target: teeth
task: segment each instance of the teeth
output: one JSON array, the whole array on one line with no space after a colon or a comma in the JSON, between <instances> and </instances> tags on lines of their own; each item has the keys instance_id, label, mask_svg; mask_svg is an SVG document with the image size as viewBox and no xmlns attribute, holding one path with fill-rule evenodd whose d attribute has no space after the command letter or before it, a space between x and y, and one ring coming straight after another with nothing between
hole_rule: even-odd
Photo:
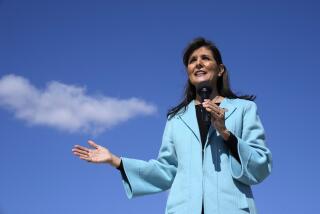
<instances>
[{"instance_id":1,"label":"teeth","mask_svg":"<svg viewBox=\"0 0 320 214\"><path fill-rule=\"evenodd\" d=\"M206 74L206 72L200 71L199 71L194 74L197 76Z\"/></svg>"}]
</instances>

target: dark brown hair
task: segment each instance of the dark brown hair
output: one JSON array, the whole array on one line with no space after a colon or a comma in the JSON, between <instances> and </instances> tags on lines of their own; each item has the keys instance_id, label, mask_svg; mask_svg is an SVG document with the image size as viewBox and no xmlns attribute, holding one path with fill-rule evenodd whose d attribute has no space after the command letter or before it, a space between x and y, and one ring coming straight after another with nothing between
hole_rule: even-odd
<instances>
[{"instance_id":1,"label":"dark brown hair","mask_svg":"<svg viewBox=\"0 0 320 214\"><path fill-rule=\"evenodd\" d=\"M220 52L217 47L214 43L202 37L198 37L192 41L185 49L183 55L183 62L185 67L187 68L189 58L194 51L202 47L208 48L212 53L214 58L218 65L223 64L222 58ZM219 77L217 81L217 86L218 94L221 96L234 99L239 98L253 101L257 97L254 95L244 95L238 96L231 90L229 80L229 76L227 68L224 66L225 70L222 76ZM186 106L193 100L196 98L196 90L195 86L191 84L190 80L188 78L185 88L183 99L181 103L174 107L168 110L167 116L170 120L173 117L183 108L183 113L186 109Z\"/></svg>"}]
</instances>

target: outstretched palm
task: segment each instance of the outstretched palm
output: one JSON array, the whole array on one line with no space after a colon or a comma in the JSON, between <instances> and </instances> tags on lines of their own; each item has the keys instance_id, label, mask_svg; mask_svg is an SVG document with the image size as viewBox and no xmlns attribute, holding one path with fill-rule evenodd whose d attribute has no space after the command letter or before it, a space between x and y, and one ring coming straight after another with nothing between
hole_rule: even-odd
<instances>
[{"instance_id":1,"label":"outstretched palm","mask_svg":"<svg viewBox=\"0 0 320 214\"><path fill-rule=\"evenodd\" d=\"M112 156L111 152L106 148L101 146L90 140L88 142L89 146L90 145L95 149L90 149L79 145L75 145L73 149L72 148L73 153L81 159L86 160L89 162L98 163L110 163Z\"/></svg>"}]
</instances>

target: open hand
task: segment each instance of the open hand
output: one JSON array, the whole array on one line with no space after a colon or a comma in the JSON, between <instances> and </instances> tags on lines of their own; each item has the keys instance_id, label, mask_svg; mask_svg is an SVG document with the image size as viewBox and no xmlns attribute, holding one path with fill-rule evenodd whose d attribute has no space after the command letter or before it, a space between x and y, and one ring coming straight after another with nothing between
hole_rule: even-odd
<instances>
[{"instance_id":1,"label":"open hand","mask_svg":"<svg viewBox=\"0 0 320 214\"><path fill-rule=\"evenodd\" d=\"M90 149L76 144L72 150L73 154L77 156L81 159L85 160L89 162L98 163L111 163L112 161L113 156L111 152L108 149L97 144L94 141L90 140L87 143L95 149Z\"/></svg>"}]
</instances>

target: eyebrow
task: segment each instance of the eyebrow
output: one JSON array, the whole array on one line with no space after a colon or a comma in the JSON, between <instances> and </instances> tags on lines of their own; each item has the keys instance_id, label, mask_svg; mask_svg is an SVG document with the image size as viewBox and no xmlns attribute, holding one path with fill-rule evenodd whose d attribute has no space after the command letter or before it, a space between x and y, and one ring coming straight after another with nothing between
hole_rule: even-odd
<instances>
[{"instance_id":1,"label":"eyebrow","mask_svg":"<svg viewBox=\"0 0 320 214\"><path fill-rule=\"evenodd\" d=\"M200 57L207 56L205 57L214 58L208 54L204 54L200 55ZM197 56L191 56L189 59L189 61L194 58Z\"/></svg>"},{"instance_id":2,"label":"eyebrow","mask_svg":"<svg viewBox=\"0 0 320 214\"><path fill-rule=\"evenodd\" d=\"M204 56L211 57L209 54L203 54L200 56Z\"/></svg>"}]
</instances>

